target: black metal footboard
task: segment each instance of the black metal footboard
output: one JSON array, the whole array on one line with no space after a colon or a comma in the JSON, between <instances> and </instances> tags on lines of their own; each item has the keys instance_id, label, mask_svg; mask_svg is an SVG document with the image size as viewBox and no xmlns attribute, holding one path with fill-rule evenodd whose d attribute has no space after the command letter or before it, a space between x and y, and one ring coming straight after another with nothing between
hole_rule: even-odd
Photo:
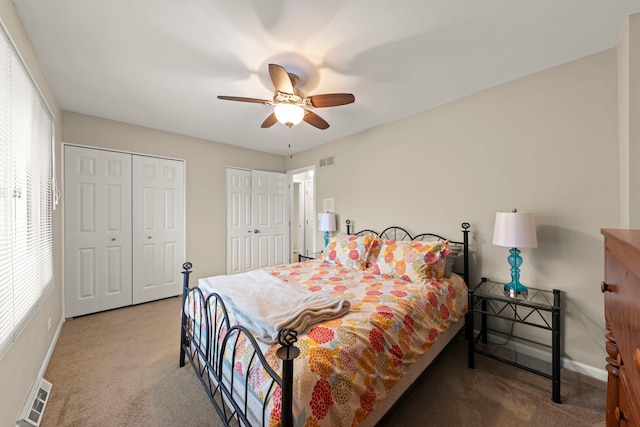
<instances>
[{"instance_id":1,"label":"black metal footboard","mask_svg":"<svg viewBox=\"0 0 640 427\"><path fill-rule=\"evenodd\" d=\"M187 262L183 266L183 288L180 357L180 367L184 366L187 357L201 383L225 426L268 426L270 421L271 411L280 411L281 427L293 427L292 407L293 361L300 351L293 345L296 341L296 331L288 329L280 331L279 342L281 346L275 354L282 360L282 377L271 367L251 333L242 326L231 325L226 308L222 299L215 292L206 297L198 287L189 288L189 280L192 264ZM257 377L267 378L261 394L253 393L251 381ZM243 360L243 364L237 363L239 358Z\"/></svg>"}]
</instances>

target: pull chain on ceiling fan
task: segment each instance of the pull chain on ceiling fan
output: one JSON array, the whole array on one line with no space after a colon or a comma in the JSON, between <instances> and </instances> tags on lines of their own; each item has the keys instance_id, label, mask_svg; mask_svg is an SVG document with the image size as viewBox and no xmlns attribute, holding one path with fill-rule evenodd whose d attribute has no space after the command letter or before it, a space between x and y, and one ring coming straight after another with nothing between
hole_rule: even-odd
<instances>
[{"instance_id":1,"label":"pull chain on ceiling fan","mask_svg":"<svg viewBox=\"0 0 640 427\"><path fill-rule=\"evenodd\" d=\"M274 110L261 125L262 128L269 128L279 121L286 126L290 127L303 121L321 130L326 130L330 126L326 121L309 109L338 106L352 103L356 100L353 94L345 93L324 94L305 97L302 91L295 87L298 81L298 76L292 73L288 73L282 66L275 64L269 64L269 73L275 88L273 100L228 96L218 96L218 99L234 101L273 105Z\"/></svg>"}]
</instances>

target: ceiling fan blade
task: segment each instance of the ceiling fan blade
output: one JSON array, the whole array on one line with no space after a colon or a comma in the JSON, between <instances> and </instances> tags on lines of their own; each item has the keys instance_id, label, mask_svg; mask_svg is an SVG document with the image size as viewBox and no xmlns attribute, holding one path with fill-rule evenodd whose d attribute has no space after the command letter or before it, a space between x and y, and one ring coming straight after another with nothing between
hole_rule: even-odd
<instances>
[{"instance_id":1,"label":"ceiling fan blade","mask_svg":"<svg viewBox=\"0 0 640 427\"><path fill-rule=\"evenodd\" d=\"M353 103L355 100L354 94L342 93L336 93L334 94L315 95L306 98L307 105L317 108L337 106Z\"/></svg>"},{"instance_id":2,"label":"ceiling fan blade","mask_svg":"<svg viewBox=\"0 0 640 427\"><path fill-rule=\"evenodd\" d=\"M302 119L307 123L319 129L324 130L329 128L329 124L325 120L315 113L305 109L305 113Z\"/></svg>"},{"instance_id":3,"label":"ceiling fan blade","mask_svg":"<svg viewBox=\"0 0 640 427\"><path fill-rule=\"evenodd\" d=\"M279 92L290 94L294 94L293 85L290 78L288 74L284 68L276 64L269 64L269 73L275 88Z\"/></svg>"},{"instance_id":4,"label":"ceiling fan blade","mask_svg":"<svg viewBox=\"0 0 640 427\"><path fill-rule=\"evenodd\" d=\"M274 112L267 117L263 123L262 122L261 128L268 128L274 125L278 121Z\"/></svg>"},{"instance_id":5,"label":"ceiling fan blade","mask_svg":"<svg viewBox=\"0 0 640 427\"><path fill-rule=\"evenodd\" d=\"M270 105L273 102L267 100L252 98L241 97L229 96L217 96L217 98L223 100L236 101L254 103Z\"/></svg>"}]
</instances>

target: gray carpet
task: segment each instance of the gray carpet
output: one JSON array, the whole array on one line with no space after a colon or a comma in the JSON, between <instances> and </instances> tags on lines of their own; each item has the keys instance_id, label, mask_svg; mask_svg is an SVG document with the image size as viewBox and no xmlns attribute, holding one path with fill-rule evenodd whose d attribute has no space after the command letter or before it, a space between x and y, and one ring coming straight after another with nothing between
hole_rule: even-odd
<instances>
[{"instance_id":1,"label":"gray carpet","mask_svg":"<svg viewBox=\"0 0 640 427\"><path fill-rule=\"evenodd\" d=\"M45 375L46 379L53 383L53 389L41 425L45 427L72 426L220 426L217 416L190 366L178 368L180 298L171 298L164 300L68 320L65 324ZM562 374L562 405L554 404L550 398L550 380L478 355L475 370L466 368L466 341L457 337L442 353L380 425L385 427L398 426L604 426L605 383L564 370Z\"/></svg>"}]
</instances>

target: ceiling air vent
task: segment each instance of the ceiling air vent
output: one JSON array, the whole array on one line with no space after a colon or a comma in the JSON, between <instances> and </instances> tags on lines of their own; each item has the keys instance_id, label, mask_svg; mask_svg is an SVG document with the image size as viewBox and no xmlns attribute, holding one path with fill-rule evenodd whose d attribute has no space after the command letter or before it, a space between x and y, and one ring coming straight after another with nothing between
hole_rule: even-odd
<instances>
[{"instance_id":1,"label":"ceiling air vent","mask_svg":"<svg viewBox=\"0 0 640 427\"><path fill-rule=\"evenodd\" d=\"M333 166L335 163L335 161L334 156L330 156L325 158L320 159L319 163L319 167L322 168Z\"/></svg>"},{"instance_id":2,"label":"ceiling air vent","mask_svg":"<svg viewBox=\"0 0 640 427\"><path fill-rule=\"evenodd\" d=\"M43 378L33 387L33 388L21 413L20 419L17 423L17 426L22 427L36 427L40 426L43 414L52 388L52 384Z\"/></svg>"}]
</instances>

